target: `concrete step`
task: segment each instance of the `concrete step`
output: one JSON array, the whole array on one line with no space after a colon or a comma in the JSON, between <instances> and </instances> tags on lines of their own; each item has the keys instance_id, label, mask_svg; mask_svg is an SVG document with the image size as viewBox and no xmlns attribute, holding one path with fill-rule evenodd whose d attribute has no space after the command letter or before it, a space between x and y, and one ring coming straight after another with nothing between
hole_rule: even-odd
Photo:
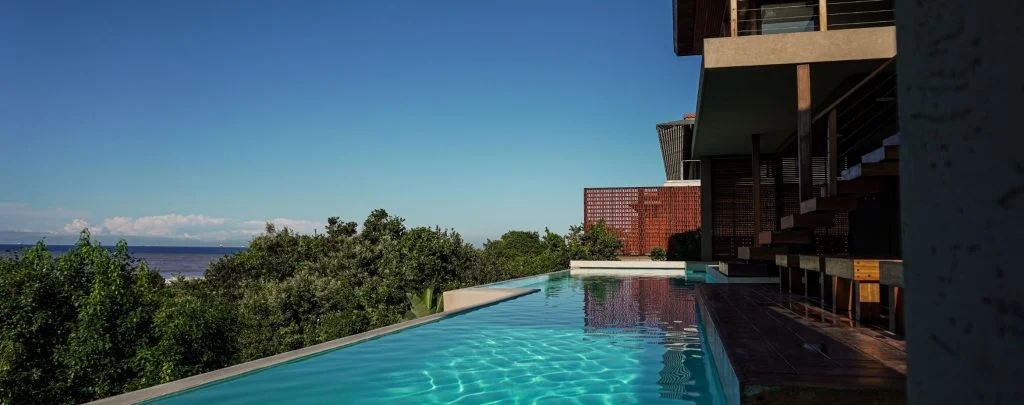
<instances>
[{"instance_id":1,"label":"concrete step","mask_svg":"<svg viewBox=\"0 0 1024 405\"><path fill-rule=\"evenodd\" d=\"M778 277L778 271L774 263L755 263L736 261L730 261L726 262L720 262L718 269L721 273L729 277Z\"/></svg>"},{"instance_id":2,"label":"concrete step","mask_svg":"<svg viewBox=\"0 0 1024 405\"><path fill-rule=\"evenodd\" d=\"M857 179L837 182L837 196L863 197L872 195L881 192L882 186L882 182L880 178L874 177L862 177ZM820 193L820 197L827 197L827 186L821 186Z\"/></svg>"},{"instance_id":3,"label":"concrete step","mask_svg":"<svg viewBox=\"0 0 1024 405\"><path fill-rule=\"evenodd\" d=\"M885 161L876 163L862 163L855 165L844 171L838 180L843 181L850 181L865 177L891 177L899 175L899 161Z\"/></svg>"},{"instance_id":4,"label":"concrete step","mask_svg":"<svg viewBox=\"0 0 1024 405\"><path fill-rule=\"evenodd\" d=\"M796 229L812 229L822 227L829 227L833 225L834 214L830 212L816 212L807 214L796 214L784 216L779 219L779 228L783 230Z\"/></svg>"},{"instance_id":5,"label":"concrete step","mask_svg":"<svg viewBox=\"0 0 1024 405\"><path fill-rule=\"evenodd\" d=\"M861 162L864 163L877 163L885 161L899 161L899 146L883 146L875 150L866 154L862 155Z\"/></svg>"},{"instance_id":6,"label":"concrete step","mask_svg":"<svg viewBox=\"0 0 1024 405\"><path fill-rule=\"evenodd\" d=\"M776 231L761 231L757 237L758 246L797 245L813 244L813 230L795 229L794 230Z\"/></svg>"},{"instance_id":7,"label":"concrete step","mask_svg":"<svg viewBox=\"0 0 1024 405\"><path fill-rule=\"evenodd\" d=\"M856 209L857 203L856 198L843 196L835 197L819 197L801 202L800 207L801 214L805 214L821 212L844 212Z\"/></svg>"},{"instance_id":8,"label":"concrete step","mask_svg":"<svg viewBox=\"0 0 1024 405\"><path fill-rule=\"evenodd\" d=\"M785 246L762 246L754 247L746 246L744 247L738 247L737 257L742 260L753 261L773 261L776 255L785 254L789 253L789 247Z\"/></svg>"},{"instance_id":9,"label":"concrete step","mask_svg":"<svg viewBox=\"0 0 1024 405\"><path fill-rule=\"evenodd\" d=\"M896 146L900 145L900 134L898 133L884 139L882 142L883 147L884 146Z\"/></svg>"}]
</instances>

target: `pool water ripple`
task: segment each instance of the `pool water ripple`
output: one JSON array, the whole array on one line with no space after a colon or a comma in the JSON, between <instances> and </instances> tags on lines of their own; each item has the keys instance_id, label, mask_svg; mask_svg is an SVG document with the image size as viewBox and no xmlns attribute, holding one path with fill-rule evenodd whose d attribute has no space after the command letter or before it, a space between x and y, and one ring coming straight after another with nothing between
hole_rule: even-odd
<instances>
[{"instance_id":1,"label":"pool water ripple","mask_svg":"<svg viewBox=\"0 0 1024 405\"><path fill-rule=\"evenodd\" d=\"M684 280L672 278L571 277L564 273L555 276L513 281L516 286L540 288L540 292L400 332L157 400L166 404L343 403L419 404L426 403L505 403L526 404L543 403L586 404L665 403L722 404L723 397L704 346L692 284Z\"/></svg>"}]
</instances>

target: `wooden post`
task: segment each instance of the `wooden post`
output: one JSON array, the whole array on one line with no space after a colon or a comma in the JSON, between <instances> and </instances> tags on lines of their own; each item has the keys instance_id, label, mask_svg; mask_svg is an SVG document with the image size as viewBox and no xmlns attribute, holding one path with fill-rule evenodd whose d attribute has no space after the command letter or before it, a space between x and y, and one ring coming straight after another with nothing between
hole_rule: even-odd
<instances>
[{"instance_id":1,"label":"wooden post","mask_svg":"<svg viewBox=\"0 0 1024 405\"><path fill-rule=\"evenodd\" d=\"M818 8L818 14L819 31L827 31L828 22L827 13L827 0L818 0L819 5Z\"/></svg>"},{"instance_id":2,"label":"wooden post","mask_svg":"<svg viewBox=\"0 0 1024 405\"><path fill-rule=\"evenodd\" d=\"M813 197L812 156L813 151L812 147L811 116L811 95L810 68L808 64L798 64L796 68L797 102L797 126L798 160L799 194L800 201L807 201Z\"/></svg>"},{"instance_id":3,"label":"wooden post","mask_svg":"<svg viewBox=\"0 0 1024 405\"><path fill-rule=\"evenodd\" d=\"M752 180L752 192L753 214L753 226L755 241L755 246L757 246L756 240L761 230L761 200L760 185L761 181L760 172L760 147L759 134L754 134L751 139L752 155L751 154Z\"/></svg>"},{"instance_id":4,"label":"wooden post","mask_svg":"<svg viewBox=\"0 0 1024 405\"><path fill-rule=\"evenodd\" d=\"M828 115L828 125L827 144L828 148L827 155L828 166L827 189L829 198L837 195L838 160L837 131L837 113L834 108Z\"/></svg>"},{"instance_id":5,"label":"wooden post","mask_svg":"<svg viewBox=\"0 0 1024 405\"><path fill-rule=\"evenodd\" d=\"M854 308L855 320L859 323L865 321L877 320L879 314L880 300L880 284L876 282L870 282L854 281Z\"/></svg>"},{"instance_id":6,"label":"wooden post","mask_svg":"<svg viewBox=\"0 0 1024 405\"><path fill-rule=\"evenodd\" d=\"M851 311L853 304L853 281L836 276L832 276L833 285L832 298L833 312L838 314Z\"/></svg>"},{"instance_id":7,"label":"wooden post","mask_svg":"<svg viewBox=\"0 0 1024 405\"><path fill-rule=\"evenodd\" d=\"M738 36L738 0L730 0L729 6L730 18L730 26L729 24L730 32L730 36L734 37Z\"/></svg>"},{"instance_id":8,"label":"wooden post","mask_svg":"<svg viewBox=\"0 0 1024 405\"><path fill-rule=\"evenodd\" d=\"M891 332L901 335L905 335L904 326L904 313L903 292L901 287L889 286L889 328Z\"/></svg>"},{"instance_id":9,"label":"wooden post","mask_svg":"<svg viewBox=\"0 0 1024 405\"><path fill-rule=\"evenodd\" d=\"M827 310L831 310L831 307L828 301L832 297L831 286L831 280L829 280L827 275L822 268L819 274L819 296L818 296L820 308Z\"/></svg>"},{"instance_id":10,"label":"wooden post","mask_svg":"<svg viewBox=\"0 0 1024 405\"><path fill-rule=\"evenodd\" d=\"M776 229L780 229L780 224L779 222L784 215L784 205L783 182L784 178L783 173L783 159L781 155L774 155L774 185L775 207L775 217Z\"/></svg>"},{"instance_id":11,"label":"wooden post","mask_svg":"<svg viewBox=\"0 0 1024 405\"><path fill-rule=\"evenodd\" d=\"M887 286L888 292L888 311L889 331L897 334L897 323L896 319L898 300L896 293L898 287L892 286Z\"/></svg>"}]
</instances>

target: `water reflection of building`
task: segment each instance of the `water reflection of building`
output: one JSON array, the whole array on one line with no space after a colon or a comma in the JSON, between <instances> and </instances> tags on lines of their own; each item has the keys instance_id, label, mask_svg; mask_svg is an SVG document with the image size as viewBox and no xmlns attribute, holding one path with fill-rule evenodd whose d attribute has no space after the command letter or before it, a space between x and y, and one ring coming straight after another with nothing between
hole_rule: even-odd
<instances>
[{"instance_id":1,"label":"water reflection of building","mask_svg":"<svg viewBox=\"0 0 1024 405\"><path fill-rule=\"evenodd\" d=\"M631 278L616 280L603 280L599 283L585 283L584 311L586 315L585 326L597 328L625 328L638 326L655 327L665 330L681 330L686 327L696 326L695 298L692 294L692 290L681 281L665 278Z\"/></svg>"},{"instance_id":2,"label":"water reflection of building","mask_svg":"<svg viewBox=\"0 0 1024 405\"><path fill-rule=\"evenodd\" d=\"M713 399L706 394L712 389L713 376L706 366L698 327L696 305L692 287L681 280L662 278L644 278L610 279L601 278L584 280L584 298L585 326L588 333L599 334L614 334L620 337L636 334L628 338L636 343L655 344L665 347L662 357L663 366L659 373L660 397L680 399L700 404L711 403Z\"/></svg>"}]
</instances>

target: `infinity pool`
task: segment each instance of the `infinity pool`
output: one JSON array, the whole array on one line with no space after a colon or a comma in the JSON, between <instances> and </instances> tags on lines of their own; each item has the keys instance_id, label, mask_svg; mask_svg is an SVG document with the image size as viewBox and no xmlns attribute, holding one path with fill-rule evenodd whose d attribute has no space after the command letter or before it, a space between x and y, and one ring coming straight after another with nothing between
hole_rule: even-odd
<instances>
[{"instance_id":1,"label":"infinity pool","mask_svg":"<svg viewBox=\"0 0 1024 405\"><path fill-rule=\"evenodd\" d=\"M357 403L399 404L446 403L472 404L491 403L562 403L571 404L670 403L721 404L725 402L706 349L691 282L679 278L570 276L567 271L499 284L490 287L533 287L542 291L431 323L159 399L166 404Z\"/></svg>"}]
</instances>

